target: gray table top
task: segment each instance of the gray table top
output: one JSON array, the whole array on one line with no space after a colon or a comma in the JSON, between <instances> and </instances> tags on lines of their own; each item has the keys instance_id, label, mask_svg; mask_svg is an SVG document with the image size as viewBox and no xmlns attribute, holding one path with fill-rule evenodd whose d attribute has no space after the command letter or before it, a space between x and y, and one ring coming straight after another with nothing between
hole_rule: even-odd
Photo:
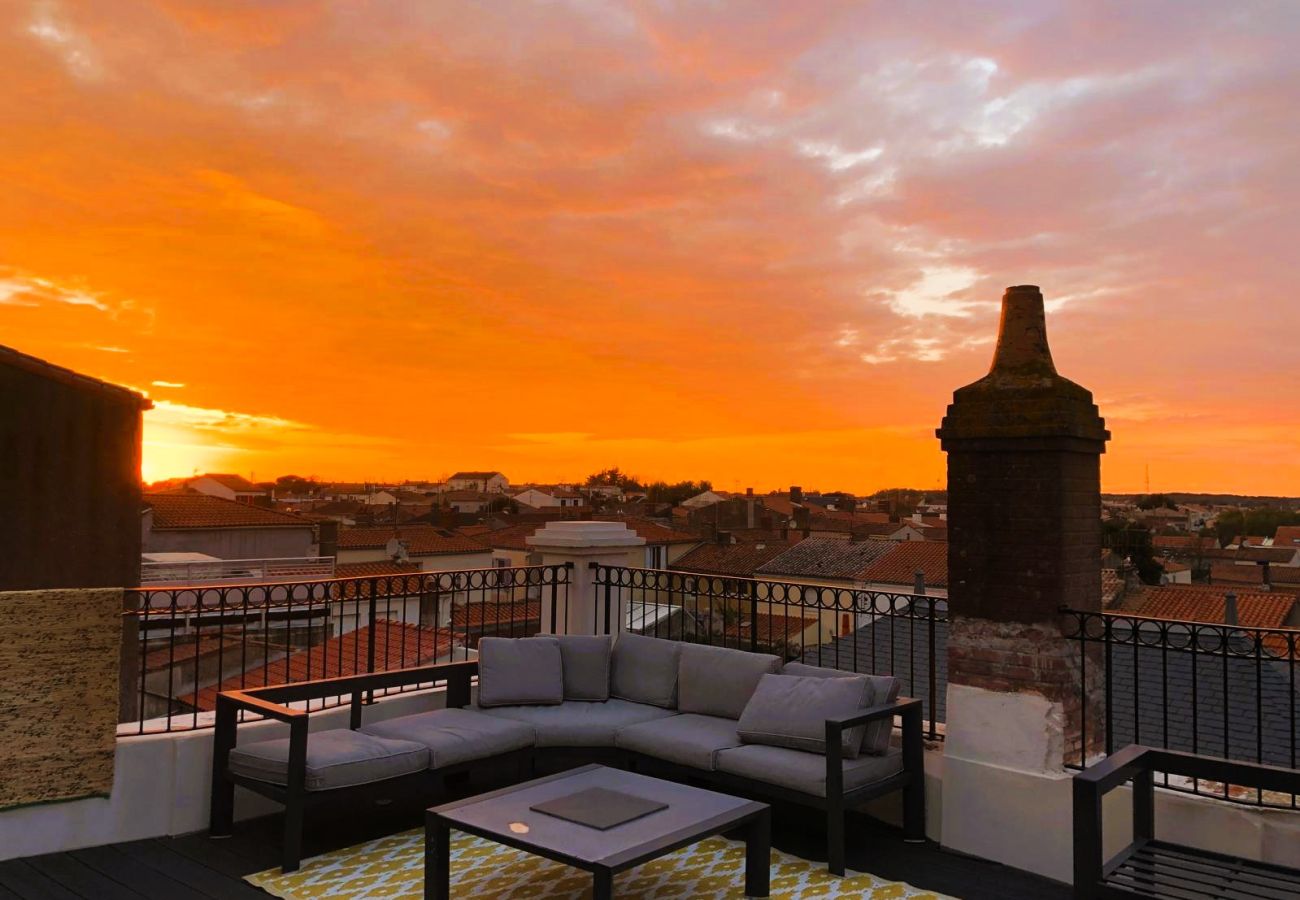
<instances>
[{"instance_id":1,"label":"gray table top","mask_svg":"<svg viewBox=\"0 0 1300 900\"><path fill-rule=\"evenodd\" d=\"M766 808L764 804L595 764L432 809L448 825L504 838L506 843L536 849L544 855L562 856L590 863L617 864L619 859L641 853L653 845L673 843L696 831L701 837L725 829L727 822L737 822ZM531 810L530 806L598 786L668 804L666 808L603 831Z\"/></svg>"}]
</instances>

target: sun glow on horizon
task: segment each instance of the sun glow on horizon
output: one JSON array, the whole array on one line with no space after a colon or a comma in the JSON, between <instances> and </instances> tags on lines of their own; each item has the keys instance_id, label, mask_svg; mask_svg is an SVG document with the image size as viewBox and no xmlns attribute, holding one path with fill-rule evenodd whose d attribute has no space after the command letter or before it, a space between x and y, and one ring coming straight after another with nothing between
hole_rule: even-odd
<instances>
[{"instance_id":1,"label":"sun glow on horizon","mask_svg":"<svg viewBox=\"0 0 1300 900\"><path fill-rule=\"evenodd\" d=\"M1238 10L1206 2L1195 16L1169 16L1154 4L1119 6L1100 18L1079 0L1049 9L1011 0L997 17L962 8L923 18L888 5L768 6L601 4L455 8L437 4L248 4L41 0L0 10L1 91L0 341L72 369L152 391L141 464L146 481L207 470L362 479L432 478L458 468L499 468L515 480L572 480L611 465L665 480L707 478L726 490L799 483L864 492L893 485L941 486L945 463L933 433L954 390L986 373L1003 287L1024 282L1043 286L1058 370L1094 392L1114 435L1102 463L1106 490L1140 490L1149 466L1161 489L1300 495L1299 412L1278 389L1299 365L1300 305L1278 300L1294 290L1289 238L1300 230L1300 193L1289 121L1300 79L1296 20L1279 6Z\"/></svg>"}]
</instances>

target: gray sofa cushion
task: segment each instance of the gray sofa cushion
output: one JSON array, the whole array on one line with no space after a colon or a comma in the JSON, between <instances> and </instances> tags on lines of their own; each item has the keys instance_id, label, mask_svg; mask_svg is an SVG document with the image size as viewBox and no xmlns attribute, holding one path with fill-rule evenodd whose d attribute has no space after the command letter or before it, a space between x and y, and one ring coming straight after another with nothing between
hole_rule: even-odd
<instances>
[{"instance_id":1,"label":"gray sofa cushion","mask_svg":"<svg viewBox=\"0 0 1300 900\"><path fill-rule=\"evenodd\" d=\"M563 696L565 700L603 701L610 697L610 672L612 649L612 639L607 636L573 635L556 636L561 651L563 674Z\"/></svg>"},{"instance_id":2,"label":"gray sofa cushion","mask_svg":"<svg viewBox=\"0 0 1300 900\"><path fill-rule=\"evenodd\" d=\"M826 797L826 758L821 755L787 748L761 745L747 745L740 748L724 750L718 754L717 769L722 772L787 788L817 797ZM867 755L843 761L843 781L845 792L866 786L902 771L901 751L892 748L882 756Z\"/></svg>"},{"instance_id":3,"label":"gray sofa cushion","mask_svg":"<svg viewBox=\"0 0 1300 900\"><path fill-rule=\"evenodd\" d=\"M678 667L678 698L677 707L680 712L739 719L763 674L778 672L782 661L775 655L753 653L735 649L698 644L683 644Z\"/></svg>"},{"instance_id":4,"label":"gray sofa cushion","mask_svg":"<svg viewBox=\"0 0 1300 900\"><path fill-rule=\"evenodd\" d=\"M675 708L677 700L678 663L682 644L676 641L643 636L625 632L620 635L614 646L611 665L611 695L624 700L666 708Z\"/></svg>"},{"instance_id":5,"label":"gray sofa cushion","mask_svg":"<svg viewBox=\"0 0 1300 900\"><path fill-rule=\"evenodd\" d=\"M828 718L849 715L862 709L869 694L869 686L865 677L828 678L773 674L763 676L739 719L738 730L745 743L773 745L824 754L826 750L825 722ZM842 734L842 753L849 758L858 757L863 727L847 728Z\"/></svg>"},{"instance_id":6,"label":"gray sofa cushion","mask_svg":"<svg viewBox=\"0 0 1300 900\"><path fill-rule=\"evenodd\" d=\"M901 682L897 677L866 674L870 690L864 705L868 707L897 701L901 688ZM884 719L868 724L862 732L862 753L883 754L888 750L892 731L892 719ZM836 677L853 677L855 673L830 668L791 662L783 666L782 673L801 676L829 678Z\"/></svg>"},{"instance_id":7,"label":"gray sofa cushion","mask_svg":"<svg viewBox=\"0 0 1300 900\"><path fill-rule=\"evenodd\" d=\"M376 782L421 771L427 768L429 752L422 744L401 740L390 740L346 729L335 729L309 734L307 743L305 788L310 791L321 791ZM229 767L232 773L261 781L286 785L290 739L283 738L239 745L230 752Z\"/></svg>"},{"instance_id":8,"label":"gray sofa cushion","mask_svg":"<svg viewBox=\"0 0 1300 900\"><path fill-rule=\"evenodd\" d=\"M552 635L523 638L484 637L478 644L479 668L478 704L483 707L529 704L559 704L564 698L564 682L560 644Z\"/></svg>"},{"instance_id":9,"label":"gray sofa cushion","mask_svg":"<svg viewBox=\"0 0 1300 900\"><path fill-rule=\"evenodd\" d=\"M669 719L627 727L618 732L616 743L618 747L674 763L708 771L715 770L717 754L723 750L741 746L741 739L736 729L737 723L734 719L694 714L680 714Z\"/></svg>"},{"instance_id":10,"label":"gray sofa cushion","mask_svg":"<svg viewBox=\"0 0 1300 900\"><path fill-rule=\"evenodd\" d=\"M613 698L604 702L566 701L557 706L527 706L497 707L481 711L485 715L525 724L530 727L535 736L536 745L540 747L614 747L616 734L625 727L636 724L675 717L675 712L657 707Z\"/></svg>"},{"instance_id":11,"label":"gray sofa cushion","mask_svg":"<svg viewBox=\"0 0 1300 900\"><path fill-rule=\"evenodd\" d=\"M489 716L476 710L451 708L428 711L366 725L361 729L365 734L414 742L427 749L429 769L437 769L531 747L534 739L533 729L525 725Z\"/></svg>"}]
</instances>

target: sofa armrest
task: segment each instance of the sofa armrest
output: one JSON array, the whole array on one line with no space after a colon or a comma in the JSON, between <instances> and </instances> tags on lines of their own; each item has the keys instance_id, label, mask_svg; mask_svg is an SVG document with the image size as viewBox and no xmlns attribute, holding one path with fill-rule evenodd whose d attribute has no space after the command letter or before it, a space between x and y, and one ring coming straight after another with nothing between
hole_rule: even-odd
<instances>
[{"instance_id":1,"label":"sofa armrest","mask_svg":"<svg viewBox=\"0 0 1300 900\"><path fill-rule=\"evenodd\" d=\"M885 718L901 717L901 728L903 736L903 771L914 778L922 778L924 765L921 720L922 705L919 699L899 697L895 702L882 704L842 716L827 718L826 724L827 797L841 797L843 793L843 758L842 735L844 729Z\"/></svg>"}]
</instances>

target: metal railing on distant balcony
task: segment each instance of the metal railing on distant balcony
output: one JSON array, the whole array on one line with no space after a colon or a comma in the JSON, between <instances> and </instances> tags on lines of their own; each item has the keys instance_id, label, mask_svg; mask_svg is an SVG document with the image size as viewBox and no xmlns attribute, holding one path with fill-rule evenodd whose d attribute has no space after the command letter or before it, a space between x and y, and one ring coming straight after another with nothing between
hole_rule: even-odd
<instances>
[{"instance_id":1,"label":"metal railing on distant balcony","mask_svg":"<svg viewBox=\"0 0 1300 900\"><path fill-rule=\"evenodd\" d=\"M296 581L333 578L335 562L334 557L302 557L296 558L246 559L181 562L145 562L141 564L141 585L147 587L164 584L199 585L221 582L239 583L281 581Z\"/></svg>"},{"instance_id":2,"label":"metal railing on distant balcony","mask_svg":"<svg viewBox=\"0 0 1300 900\"><path fill-rule=\"evenodd\" d=\"M1297 691L1300 662L1300 630L1164 620L1119 613L1063 610L1068 638L1077 643L1083 675L1081 697L1083 735L1073 765L1082 766L1093 756L1135 744L1292 768L1300 761L1300 695ZM1168 788L1249 804L1297 809L1297 797L1165 776L1159 784Z\"/></svg>"},{"instance_id":3,"label":"metal railing on distant balcony","mask_svg":"<svg viewBox=\"0 0 1300 900\"><path fill-rule=\"evenodd\" d=\"M922 699L928 739L943 739L938 724L943 721L947 678L947 600L916 593L893 593L790 582L644 568L615 567L593 564L598 624L605 631L620 605L626 604L633 630L652 636L776 654L783 659L865 674L892 675L900 679L902 695Z\"/></svg>"},{"instance_id":4,"label":"metal railing on distant balcony","mask_svg":"<svg viewBox=\"0 0 1300 900\"><path fill-rule=\"evenodd\" d=\"M207 727L218 691L389 670L474 657L479 639L487 635L524 636L543 631L563 631L569 600L570 568L559 565L492 568L266 583L143 586L127 593L121 734L144 734Z\"/></svg>"}]
</instances>

